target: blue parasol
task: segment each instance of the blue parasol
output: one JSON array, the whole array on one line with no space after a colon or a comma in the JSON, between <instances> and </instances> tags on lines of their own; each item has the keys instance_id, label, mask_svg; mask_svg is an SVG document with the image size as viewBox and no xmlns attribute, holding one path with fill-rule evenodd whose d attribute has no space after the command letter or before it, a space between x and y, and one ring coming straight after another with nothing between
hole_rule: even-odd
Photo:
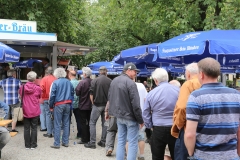
<instances>
[{"instance_id":1,"label":"blue parasol","mask_svg":"<svg viewBox=\"0 0 240 160\"><path fill-rule=\"evenodd\" d=\"M193 62L197 62L202 59L207 57L211 57L217 59L221 65L240 65L240 40L239 36L240 34L240 30L211 30L209 31L191 32L180 35L158 45L158 54L160 58L163 58L184 56L183 62L186 64Z\"/></svg>"},{"instance_id":2,"label":"blue parasol","mask_svg":"<svg viewBox=\"0 0 240 160\"><path fill-rule=\"evenodd\" d=\"M43 62L41 60L33 59L28 59L30 60L26 60L18 62L14 64L13 65L14 68L33 68L33 64L34 62L39 63Z\"/></svg>"},{"instance_id":3,"label":"blue parasol","mask_svg":"<svg viewBox=\"0 0 240 160\"><path fill-rule=\"evenodd\" d=\"M0 42L0 62L18 62L20 57L20 53L8 46Z\"/></svg>"}]
</instances>

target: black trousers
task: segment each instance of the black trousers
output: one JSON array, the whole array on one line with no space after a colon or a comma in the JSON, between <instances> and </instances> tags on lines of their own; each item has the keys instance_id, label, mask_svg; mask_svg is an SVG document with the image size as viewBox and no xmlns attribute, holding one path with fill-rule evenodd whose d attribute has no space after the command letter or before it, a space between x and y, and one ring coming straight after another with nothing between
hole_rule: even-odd
<instances>
[{"instance_id":1,"label":"black trousers","mask_svg":"<svg viewBox=\"0 0 240 160\"><path fill-rule=\"evenodd\" d=\"M82 142L86 142L86 143L90 141L90 129L89 124L91 112L91 110L81 110L79 111L80 119L80 123L82 131L81 136L81 138Z\"/></svg>"},{"instance_id":2,"label":"black trousers","mask_svg":"<svg viewBox=\"0 0 240 160\"><path fill-rule=\"evenodd\" d=\"M172 160L174 160L174 150L176 138L171 135L171 126L154 126L151 140L151 144L152 160L164 160L164 155L166 146L168 143L168 145L170 152Z\"/></svg>"},{"instance_id":3,"label":"black trousers","mask_svg":"<svg viewBox=\"0 0 240 160\"><path fill-rule=\"evenodd\" d=\"M81 131L82 133L81 129L80 118L80 112L79 108L74 108L73 111L75 117L77 128L78 133L77 131L77 137L81 137Z\"/></svg>"},{"instance_id":4,"label":"black trousers","mask_svg":"<svg viewBox=\"0 0 240 160\"><path fill-rule=\"evenodd\" d=\"M37 131L38 119L39 117L38 116L33 118L28 118L24 117L24 133L25 147L28 148L36 148L37 146Z\"/></svg>"},{"instance_id":5,"label":"black trousers","mask_svg":"<svg viewBox=\"0 0 240 160\"><path fill-rule=\"evenodd\" d=\"M152 134L152 130L148 128L146 128L145 131L147 139L150 139Z\"/></svg>"}]
</instances>

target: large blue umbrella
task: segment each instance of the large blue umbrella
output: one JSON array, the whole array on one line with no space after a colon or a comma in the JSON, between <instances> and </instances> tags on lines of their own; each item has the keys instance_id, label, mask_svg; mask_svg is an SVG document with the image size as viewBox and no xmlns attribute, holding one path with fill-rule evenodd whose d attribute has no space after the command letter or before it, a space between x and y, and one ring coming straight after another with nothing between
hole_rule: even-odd
<instances>
[{"instance_id":1,"label":"large blue umbrella","mask_svg":"<svg viewBox=\"0 0 240 160\"><path fill-rule=\"evenodd\" d=\"M18 62L20 57L20 53L8 46L0 42L0 62Z\"/></svg>"},{"instance_id":2,"label":"large blue umbrella","mask_svg":"<svg viewBox=\"0 0 240 160\"><path fill-rule=\"evenodd\" d=\"M91 70L96 71L98 72L100 67L103 66L105 66L107 68L108 74L109 75L117 75L121 74L121 73L123 69L123 65L115 63L116 62L95 62L97 63L93 63L86 66L89 67Z\"/></svg>"},{"instance_id":3,"label":"large blue umbrella","mask_svg":"<svg viewBox=\"0 0 240 160\"><path fill-rule=\"evenodd\" d=\"M117 63L122 64L130 62L137 64L142 63L149 63L158 66L165 66L171 64L169 63L181 64L182 62L181 58L161 58L163 59L158 58L157 51L157 43L153 43L155 44L144 45L131 48L121 51L120 54L119 54L113 58L113 62L114 61Z\"/></svg>"},{"instance_id":4,"label":"large blue umbrella","mask_svg":"<svg viewBox=\"0 0 240 160\"><path fill-rule=\"evenodd\" d=\"M239 36L240 34L240 30L211 30L209 31L192 32L180 35L158 45L158 54L160 58L177 57L184 56L184 63L190 63L195 61L196 62L206 57L212 57L218 60L221 65L240 65L240 40Z\"/></svg>"},{"instance_id":5,"label":"large blue umbrella","mask_svg":"<svg viewBox=\"0 0 240 160\"><path fill-rule=\"evenodd\" d=\"M33 66L34 62L39 63L43 62L41 60L33 59L28 59L30 60L26 60L18 62L14 64L13 65L14 68L33 68Z\"/></svg>"}]
</instances>

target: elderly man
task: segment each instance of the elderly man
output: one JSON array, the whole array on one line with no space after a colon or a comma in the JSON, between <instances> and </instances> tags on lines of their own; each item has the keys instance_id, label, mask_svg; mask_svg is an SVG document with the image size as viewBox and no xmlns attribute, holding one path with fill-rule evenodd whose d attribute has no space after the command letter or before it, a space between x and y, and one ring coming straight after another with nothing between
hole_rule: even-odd
<instances>
[{"instance_id":1,"label":"elderly man","mask_svg":"<svg viewBox=\"0 0 240 160\"><path fill-rule=\"evenodd\" d=\"M66 77L66 73L64 69L62 68L58 68L54 70L54 75L57 79L52 84L50 94L49 104L50 110L54 110L54 144L50 147L52 148L59 149L60 147L61 128L61 126L63 130L62 141L62 146L67 147L69 146L69 135L70 115L70 107L73 100L74 94L74 90L73 86L69 80L64 77Z\"/></svg>"},{"instance_id":2,"label":"elderly man","mask_svg":"<svg viewBox=\"0 0 240 160\"><path fill-rule=\"evenodd\" d=\"M92 104L90 98L90 92L89 90L91 86L91 79L90 77L92 73L92 70L88 67L84 67L82 68L83 76L83 80L80 81L75 90L77 96L79 96L79 107L80 121L82 132L81 140L77 143L80 144L84 144L89 142L90 140L90 131L89 124L92 107Z\"/></svg>"},{"instance_id":3,"label":"elderly man","mask_svg":"<svg viewBox=\"0 0 240 160\"><path fill-rule=\"evenodd\" d=\"M4 93L4 101L10 108L8 115L9 115L8 118L10 118L10 113L12 116L12 120L13 118L12 125L12 132L19 132L14 128L16 128L17 118L18 115L14 115L14 109L18 107L20 107L19 96L19 90L21 85L21 81L18 79L16 79L16 71L11 69L7 71L7 74L8 78L1 81L0 82L0 87L3 89Z\"/></svg>"},{"instance_id":4,"label":"elderly man","mask_svg":"<svg viewBox=\"0 0 240 160\"><path fill-rule=\"evenodd\" d=\"M172 137L173 135L176 139L177 138L175 145L175 160L178 160L187 159L188 155L184 142L184 129L186 125L186 108L187 100L190 94L195 90L200 88L200 84L198 80L198 68L197 63L192 63L186 66L185 77L187 81L183 84L180 90L178 100L175 107L174 111L173 122L174 120L173 125L171 131Z\"/></svg>"},{"instance_id":5,"label":"elderly man","mask_svg":"<svg viewBox=\"0 0 240 160\"><path fill-rule=\"evenodd\" d=\"M186 111L186 117L187 119L184 140L189 155L189 159L197 159L210 160L214 159L223 160L228 160L239 159L240 143L239 144L240 136L239 138L240 129L239 125L240 113L240 92L234 89L229 88L218 82L218 77L220 74L220 66L219 62L212 58L205 58L198 62L199 74L198 79L201 84L201 88L191 93L188 100Z\"/></svg>"},{"instance_id":6,"label":"elderly man","mask_svg":"<svg viewBox=\"0 0 240 160\"><path fill-rule=\"evenodd\" d=\"M46 76L41 80L40 84L41 90L42 88L42 93L41 97L43 102L44 103L40 104L41 112L40 117L41 127L40 131L47 131L47 133L42 135L45 137L47 137L52 138L53 128L53 123L51 119L51 114L49 106L49 101L48 103L49 98L50 88L54 80L55 82L56 78L56 77L53 76L53 69L52 67L48 67L45 72L46 74Z\"/></svg>"},{"instance_id":7,"label":"elderly man","mask_svg":"<svg viewBox=\"0 0 240 160\"><path fill-rule=\"evenodd\" d=\"M108 97L109 101L109 115L113 116L117 118L118 135L117 160L123 160L125 155L125 148L126 140L128 140L129 145L127 159L135 160L137 156L138 146L138 136L139 126L143 127L142 111L140 105L140 100L136 84L132 79L136 78L137 71L139 71L133 63L127 63L123 69L124 73L119 76L114 78L110 86Z\"/></svg>"},{"instance_id":8,"label":"elderly man","mask_svg":"<svg viewBox=\"0 0 240 160\"><path fill-rule=\"evenodd\" d=\"M153 128L151 143L152 159L155 160L164 159L164 154L167 143L168 144L170 152L172 159L174 159L174 154L175 138L171 136L172 118L174 109L178 96L179 88L168 83L168 75L167 71L161 68L157 68L152 74L152 76L157 86L150 92L148 94L144 105L143 114L144 123L147 128Z\"/></svg>"},{"instance_id":9,"label":"elderly man","mask_svg":"<svg viewBox=\"0 0 240 160\"><path fill-rule=\"evenodd\" d=\"M73 105L72 103L73 113L76 121L77 127L77 138L80 138L81 136L81 132L80 117L79 111L80 111L78 107L79 98L76 94L75 92L74 96ZM70 72L69 70L68 77L74 88L74 91L77 86L79 82L76 78L76 71L72 70Z\"/></svg>"},{"instance_id":10,"label":"elderly man","mask_svg":"<svg viewBox=\"0 0 240 160\"><path fill-rule=\"evenodd\" d=\"M108 100L108 96L107 98L109 87L110 87L111 79L107 77L107 70L105 66L103 66L99 68L99 77L95 78L91 83L90 94L90 99L92 103L92 110L90 120L90 142L84 145L86 148L90 148L95 149L96 147L96 124L99 117L101 114L102 126L102 134L101 139L97 144L102 147L105 147L107 127L104 125L105 121L105 110L106 104Z\"/></svg>"}]
</instances>

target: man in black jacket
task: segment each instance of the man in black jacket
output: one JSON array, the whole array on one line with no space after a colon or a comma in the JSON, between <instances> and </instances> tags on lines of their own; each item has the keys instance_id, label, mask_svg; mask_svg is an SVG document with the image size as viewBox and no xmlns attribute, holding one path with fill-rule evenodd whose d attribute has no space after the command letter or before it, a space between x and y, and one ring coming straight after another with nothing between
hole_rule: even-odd
<instances>
[{"instance_id":1,"label":"man in black jacket","mask_svg":"<svg viewBox=\"0 0 240 160\"><path fill-rule=\"evenodd\" d=\"M102 135L101 139L97 144L102 147L105 147L107 127L104 125L105 121L105 110L106 104L108 100L108 91L110 86L111 80L111 79L107 77L107 70L105 66L103 66L99 68L99 72L100 76L97 78L93 80L92 79L90 90L90 99L92 103L92 110L89 124L90 126L90 142L84 145L86 148L90 148L95 149L96 147L96 125L97 121L101 114L102 126Z\"/></svg>"},{"instance_id":2,"label":"man in black jacket","mask_svg":"<svg viewBox=\"0 0 240 160\"><path fill-rule=\"evenodd\" d=\"M140 105L140 100L136 84L132 79L136 78L137 71L139 71L133 63L129 63L124 66L123 71L124 73L113 80L110 86L108 97L109 101L109 115L113 116L117 118L118 134L118 139L117 154L116 156L117 160L123 160L125 155L125 147L126 141L127 139L129 144L128 147L128 152L127 159L136 159L137 155L138 147L138 134L139 128L142 128L144 124L143 125L142 113Z\"/></svg>"}]
</instances>

